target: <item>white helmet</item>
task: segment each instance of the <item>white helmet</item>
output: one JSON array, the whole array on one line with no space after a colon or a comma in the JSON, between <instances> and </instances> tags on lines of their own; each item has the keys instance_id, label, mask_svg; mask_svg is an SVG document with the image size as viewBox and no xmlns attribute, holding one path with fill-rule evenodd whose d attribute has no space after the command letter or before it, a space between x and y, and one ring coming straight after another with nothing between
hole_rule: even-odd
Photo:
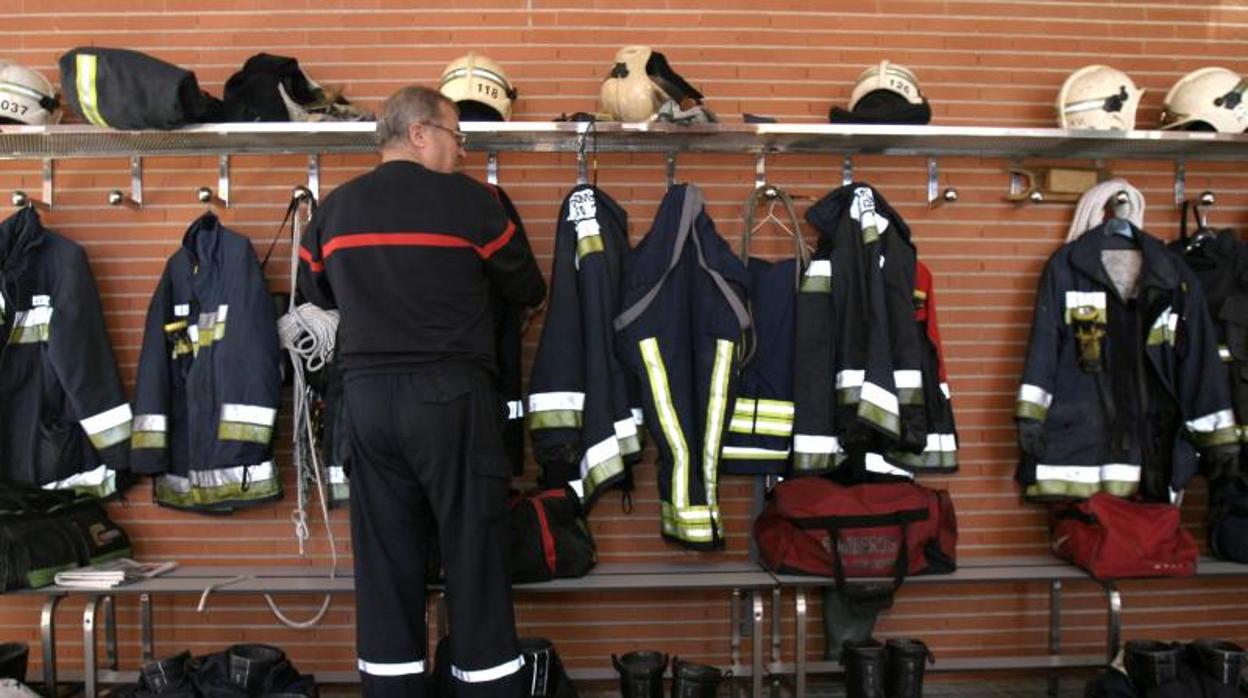
<instances>
[{"instance_id":1,"label":"white helmet","mask_svg":"<svg viewBox=\"0 0 1248 698\"><path fill-rule=\"evenodd\" d=\"M897 94L913 105L923 104L923 98L916 76L906 67L883 60L877 65L866 69L859 76L851 94L849 108L851 112L863 97L877 90L886 90Z\"/></svg>"},{"instance_id":2,"label":"white helmet","mask_svg":"<svg viewBox=\"0 0 1248 698\"><path fill-rule=\"evenodd\" d=\"M1069 76L1063 84L1056 102L1059 127L1067 129L1130 130L1134 128L1137 108L1144 90L1136 87L1134 83L1126 74L1111 67L1102 65L1091 65L1080 69Z\"/></svg>"},{"instance_id":3,"label":"white helmet","mask_svg":"<svg viewBox=\"0 0 1248 698\"><path fill-rule=\"evenodd\" d=\"M512 103L518 94L500 65L487 57L472 51L448 64L442 74L440 82L440 92L459 106L462 120L510 120Z\"/></svg>"},{"instance_id":4,"label":"white helmet","mask_svg":"<svg viewBox=\"0 0 1248 698\"><path fill-rule=\"evenodd\" d=\"M38 72L9 61L0 61L0 122L20 123L31 125L45 125L59 122L61 114L52 84Z\"/></svg>"},{"instance_id":5,"label":"white helmet","mask_svg":"<svg viewBox=\"0 0 1248 698\"><path fill-rule=\"evenodd\" d=\"M649 46L628 46L619 50L615 57L615 66L600 88L600 110L615 120L630 122L635 121L649 121L654 119L663 103L668 100L668 95L652 81L647 71L647 65L653 52Z\"/></svg>"},{"instance_id":6,"label":"white helmet","mask_svg":"<svg viewBox=\"0 0 1248 698\"><path fill-rule=\"evenodd\" d=\"M1231 70L1221 67L1206 67L1194 71L1179 79L1166 95L1161 123L1163 129L1183 129L1198 124L1203 124L1220 133L1244 133L1248 128L1248 102L1244 100L1248 82Z\"/></svg>"}]
</instances>

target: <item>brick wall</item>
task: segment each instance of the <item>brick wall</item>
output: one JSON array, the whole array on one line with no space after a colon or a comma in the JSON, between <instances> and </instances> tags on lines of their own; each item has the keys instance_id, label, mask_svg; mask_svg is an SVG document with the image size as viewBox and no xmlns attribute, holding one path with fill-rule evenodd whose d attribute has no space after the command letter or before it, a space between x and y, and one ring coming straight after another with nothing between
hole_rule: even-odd
<instances>
[{"instance_id":1,"label":"brick wall","mask_svg":"<svg viewBox=\"0 0 1248 698\"><path fill-rule=\"evenodd\" d=\"M561 0L479 0L417 10L393 0L311 2L295 0L125 0L48 3L0 0L7 38L2 55L56 77L56 57L78 44L140 49L195 70L203 87L219 95L225 79L258 50L296 56L310 76L371 109L401 84L435 82L445 63L469 49L483 50L503 64L520 90L515 119L540 121L595 106L598 88L617 47L637 42L659 46L726 123L739 123L742 111L772 115L784 121L822 122L830 104L845 104L856 74L885 57L914 69L933 105L934 124L1049 127L1054 97L1064 77L1082 65L1102 61L1126 71L1146 89L1139 124L1155 124L1165 92L1182 73L1216 63L1244 73L1248 9L1243 3L974 1L744 2ZM859 157L855 174L875 184L912 225L920 255L934 271L962 448L960 474L927 483L953 491L960 515L962 556L1043 553L1047 545L1044 512L1019 502L1015 485L1012 409L1037 275L1046 257L1064 240L1071 205L1007 205L1006 160L942 158L941 184L959 188L960 201L932 211L925 206L925 165L921 158ZM146 300L185 228L204 208L194 197L197 186L215 186L215 158L146 158L144 207L137 211L105 206L107 191L129 183L124 158L57 162L56 209L44 216L49 225L88 247L123 376L132 388ZM697 593L662 597L637 594L518 597L521 632L553 637L570 666L605 666L608 654L653 647L703 661L727 661L727 597ZM907 588L881 622L880 634L924 637L941 656L1043 651L1046 641L1043 584ZM307 557L298 556L287 501L221 519L157 509L143 484L112 510L134 535L140 556L177 558L185 564L327 564L323 529L315 525ZM238 640L277 642L308 670L349 670L353 665L353 610L343 597L316 630L290 631L276 624L260 601L218 596L202 615L188 599L157 601L158 652L207 651ZM1248 643L1242 581L1124 583L1127 638L1216 636ZM231 208L221 213L228 225L267 247L292 186L306 179L303 156L234 157ZM601 499L590 520L604 561L701 558L660 542L652 454L639 468L634 512L624 513L616 493ZM546 271L559 201L575 179L575 161L567 155L503 153L499 180L517 203ZM739 240L741 203L753 184L753 160L742 154L681 156L676 177L702 185L722 235ZM644 235L663 192L663 159L657 155L602 155L598 182L629 210L633 241ZM1241 165L1188 163L1188 191L1214 189L1220 198L1210 218L1216 226L1248 224L1248 175ZM1149 205L1145 226L1163 239L1175 236L1171 162L1108 162L1144 192ZM812 201L840 183L840 156L774 156L767 164L770 181ZM1095 653L1103 640L1103 611L1095 586L1067 586L1066 651ZM728 519L728 549L716 559L746 556L751 482L728 478L720 488ZM37 605L29 599L0 598L0 638L37 642ZM371 156L322 157L322 193L372 166ZM0 190L39 191L38 162L0 162ZM137 609L120 604L123 668L137 665ZM62 611L62 665L73 669L78 656L74 601ZM1205 497L1199 483L1187 501L1185 518L1199 536ZM272 287L285 288L288 252L283 248L268 269ZM347 519L342 511L332 517L339 549L350 553ZM291 597L289 607L309 614L320 600ZM785 240L773 234L759 249L783 255ZM784 617L785 657L792 658L791 618ZM473 155L469 170L484 177L483 155ZM525 347L530 358L538 335L532 331Z\"/></svg>"}]
</instances>

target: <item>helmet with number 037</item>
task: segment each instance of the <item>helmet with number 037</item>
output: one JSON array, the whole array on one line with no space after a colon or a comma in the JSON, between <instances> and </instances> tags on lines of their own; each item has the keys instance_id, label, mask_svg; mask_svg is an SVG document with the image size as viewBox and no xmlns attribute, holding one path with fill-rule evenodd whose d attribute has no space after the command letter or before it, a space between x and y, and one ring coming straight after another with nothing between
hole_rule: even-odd
<instances>
[{"instance_id":1,"label":"helmet with number 037","mask_svg":"<svg viewBox=\"0 0 1248 698\"><path fill-rule=\"evenodd\" d=\"M877 65L868 68L859 75L851 94L849 108L852 112L864 97L878 90L883 90L897 94L911 104L920 105L924 100L917 78L914 73L905 67L884 59Z\"/></svg>"},{"instance_id":2,"label":"helmet with number 037","mask_svg":"<svg viewBox=\"0 0 1248 698\"><path fill-rule=\"evenodd\" d=\"M1195 130L1209 130L1224 133L1244 133L1248 128L1248 103L1245 99L1245 93L1248 89L1248 81L1233 71L1222 67L1205 67L1189 73L1176 82L1166 95L1161 120L1161 128L1166 129Z\"/></svg>"},{"instance_id":3,"label":"helmet with number 037","mask_svg":"<svg viewBox=\"0 0 1248 698\"><path fill-rule=\"evenodd\" d=\"M509 121L512 111L512 103L517 94L506 73L498 63L483 55L472 51L448 64L442 73L439 89L442 94L457 104L462 121Z\"/></svg>"},{"instance_id":4,"label":"helmet with number 037","mask_svg":"<svg viewBox=\"0 0 1248 698\"><path fill-rule=\"evenodd\" d=\"M52 84L43 76L35 71L7 60L0 60L0 123L39 125L55 124L60 120L62 113Z\"/></svg>"},{"instance_id":5,"label":"helmet with number 037","mask_svg":"<svg viewBox=\"0 0 1248 698\"><path fill-rule=\"evenodd\" d=\"M1124 73L1106 65L1089 65L1071 74L1063 84L1056 102L1059 127L1067 129L1118 130L1131 130L1135 127L1136 113L1143 91Z\"/></svg>"}]
</instances>

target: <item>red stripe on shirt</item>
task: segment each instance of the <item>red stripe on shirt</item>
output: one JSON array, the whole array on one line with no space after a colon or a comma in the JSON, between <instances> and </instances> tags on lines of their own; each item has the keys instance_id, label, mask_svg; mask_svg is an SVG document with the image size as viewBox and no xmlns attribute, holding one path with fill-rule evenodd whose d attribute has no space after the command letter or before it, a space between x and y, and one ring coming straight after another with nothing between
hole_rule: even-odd
<instances>
[{"instance_id":1,"label":"red stripe on shirt","mask_svg":"<svg viewBox=\"0 0 1248 698\"><path fill-rule=\"evenodd\" d=\"M476 248L478 253L484 259L488 259L503 246L507 244L515 234L516 228L514 222L508 219L507 226L501 235L493 241L481 247Z\"/></svg>"},{"instance_id":2,"label":"red stripe on shirt","mask_svg":"<svg viewBox=\"0 0 1248 698\"><path fill-rule=\"evenodd\" d=\"M321 262L315 261L311 252L302 246L299 249L299 255L300 259L307 263L311 271L315 273L319 273L324 271L324 264Z\"/></svg>"},{"instance_id":3,"label":"red stripe on shirt","mask_svg":"<svg viewBox=\"0 0 1248 698\"><path fill-rule=\"evenodd\" d=\"M452 235L429 233L360 233L334 237L322 246L323 255L326 260L337 250L351 248L378 246L420 246L454 248L477 248L466 240Z\"/></svg>"},{"instance_id":4,"label":"red stripe on shirt","mask_svg":"<svg viewBox=\"0 0 1248 698\"><path fill-rule=\"evenodd\" d=\"M488 259L514 236L515 230L514 222L508 221L507 227L498 238L483 246L477 246L462 238L452 235L432 233L363 233L351 234L334 237L322 246L323 257L326 261L334 252L340 249L379 246L416 246L473 249L482 259ZM309 264L316 270L314 263L309 260Z\"/></svg>"}]
</instances>

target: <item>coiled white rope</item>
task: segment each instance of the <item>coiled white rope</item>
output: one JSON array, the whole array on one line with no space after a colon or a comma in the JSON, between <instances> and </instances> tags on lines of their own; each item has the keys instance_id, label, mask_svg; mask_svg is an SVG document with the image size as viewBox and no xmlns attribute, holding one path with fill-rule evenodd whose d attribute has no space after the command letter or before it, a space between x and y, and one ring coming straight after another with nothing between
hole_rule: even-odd
<instances>
[{"instance_id":1,"label":"coiled white rope","mask_svg":"<svg viewBox=\"0 0 1248 698\"><path fill-rule=\"evenodd\" d=\"M1112 198L1122 191L1127 192L1129 209L1126 218L1138 228L1144 229L1143 223L1145 207L1144 197L1140 191L1123 178L1113 178L1097 184L1085 192L1077 203L1073 220L1068 230L1067 242L1073 242L1087 231L1100 225L1104 219L1104 210Z\"/></svg>"}]
</instances>

